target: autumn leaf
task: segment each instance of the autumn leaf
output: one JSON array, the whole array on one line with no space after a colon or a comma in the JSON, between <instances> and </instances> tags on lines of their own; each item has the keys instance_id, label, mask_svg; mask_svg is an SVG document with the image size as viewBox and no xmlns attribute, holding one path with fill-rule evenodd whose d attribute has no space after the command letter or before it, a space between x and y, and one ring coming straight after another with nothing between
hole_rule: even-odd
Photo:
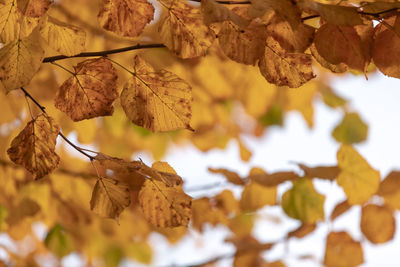
<instances>
[{"instance_id":1,"label":"autumn leaf","mask_svg":"<svg viewBox=\"0 0 400 267\"><path fill-rule=\"evenodd\" d=\"M348 199L349 205L362 204L368 200L378 189L380 180L380 175L378 171L374 170L360 154L352 147L348 145L342 145L337 154L338 165L342 169L337 179L337 183L342 187Z\"/></svg>"},{"instance_id":2,"label":"autumn leaf","mask_svg":"<svg viewBox=\"0 0 400 267\"><path fill-rule=\"evenodd\" d=\"M225 189L220 193L213 198L216 207L221 210L227 215L233 215L238 214L239 210L239 204L234 195L232 191Z\"/></svg>"},{"instance_id":3,"label":"autumn leaf","mask_svg":"<svg viewBox=\"0 0 400 267\"><path fill-rule=\"evenodd\" d=\"M128 118L138 125L155 132L163 132L186 128L187 129L192 129L190 125L192 96L191 93L191 87L183 80L176 75L168 71L164 70L155 71L152 67L139 56L135 56L133 77L126 83L121 94L121 104Z\"/></svg>"},{"instance_id":4,"label":"autumn leaf","mask_svg":"<svg viewBox=\"0 0 400 267\"><path fill-rule=\"evenodd\" d=\"M50 6L52 2L49 0L17 0L17 6L19 11L24 15L28 17L40 17L46 13Z\"/></svg>"},{"instance_id":5,"label":"autumn leaf","mask_svg":"<svg viewBox=\"0 0 400 267\"><path fill-rule=\"evenodd\" d=\"M49 15L40 28L40 33L50 47L62 54L62 55L71 56L78 54L85 50L85 46L86 34L83 30L75 26L65 23L61 22L54 18Z\"/></svg>"},{"instance_id":6,"label":"autumn leaf","mask_svg":"<svg viewBox=\"0 0 400 267\"><path fill-rule=\"evenodd\" d=\"M7 44L18 39L22 39L30 35L39 22L39 18L34 18L25 16L18 10L18 6L17 2L23 1L25 0L5 0L0 2L0 40L3 44ZM38 0L36 1L42 1Z\"/></svg>"},{"instance_id":7,"label":"autumn leaf","mask_svg":"<svg viewBox=\"0 0 400 267\"><path fill-rule=\"evenodd\" d=\"M39 179L46 175L55 169L59 162L59 157L55 152L56 140L60 130L58 125L55 124L52 118L44 114L43 114L30 121L20 133L13 140L10 147L7 152L11 160L15 163L23 166L33 175L35 179Z\"/></svg>"},{"instance_id":8,"label":"autumn leaf","mask_svg":"<svg viewBox=\"0 0 400 267\"><path fill-rule=\"evenodd\" d=\"M330 70L335 73L342 73L347 71L348 69L347 65L343 63L333 64L327 61L324 57L320 55L314 43L313 43L310 48L310 51L312 55L319 64L323 67Z\"/></svg>"},{"instance_id":9,"label":"autumn leaf","mask_svg":"<svg viewBox=\"0 0 400 267\"><path fill-rule=\"evenodd\" d=\"M44 51L41 47L39 41L38 36L35 31L31 36L15 40L2 47L0 50L0 85L7 93L20 87L28 85L33 77L40 68L44 55Z\"/></svg>"},{"instance_id":10,"label":"autumn leaf","mask_svg":"<svg viewBox=\"0 0 400 267\"><path fill-rule=\"evenodd\" d=\"M369 241L375 244L385 243L394 238L395 230L396 226L395 221L393 210L386 206L379 206L374 204L370 204L362 207L361 220L360 227L362 232Z\"/></svg>"},{"instance_id":11,"label":"autumn leaf","mask_svg":"<svg viewBox=\"0 0 400 267\"><path fill-rule=\"evenodd\" d=\"M6 219L7 224L11 225L15 225L21 222L24 218L28 217L32 217L36 215L40 210L40 206L34 201L29 198L25 197L16 204L14 205L12 209L8 210L10 211Z\"/></svg>"},{"instance_id":12,"label":"autumn leaf","mask_svg":"<svg viewBox=\"0 0 400 267\"><path fill-rule=\"evenodd\" d=\"M377 31L375 38L373 52L373 60L375 64L383 74L392 77L400 78L399 64L400 60L400 55L397 53L393 53L393 51L396 51L400 45L400 20L397 15L394 26L392 27L387 27L387 22L383 22L377 26Z\"/></svg>"},{"instance_id":13,"label":"autumn leaf","mask_svg":"<svg viewBox=\"0 0 400 267\"><path fill-rule=\"evenodd\" d=\"M108 178L102 178L100 177L95 184L90 202L90 209L97 214L101 216L118 220L119 215L124 209L130 205L130 193L129 189L127 185L116 180Z\"/></svg>"},{"instance_id":14,"label":"autumn leaf","mask_svg":"<svg viewBox=\"0 0 400 267\"><path fill-rule=\"evenodd\" d=\"M289 0L282 0L278 1L274 0L252 0L249 9L249 14L260 17L265 14L267 10L272 9L284 19L289 22L290 26L295 30L301 21L301 17L300 19L301 12L295 4Z\"/></svg>"},{"instance_id":15,"label":"autumn leaf","mask_svg":"<svg viewBox=\"0 0 400 267\"><path fill-rule=\"evenodd\" d=\"M89 59L79 63L74 69L73 76L68 79L62 84L57 93L55 100L55 107L68 114L73 121L79 121L84 119L88 119L100 116L107 116L113 114L113 102L118 97L117 86L117 74L115 69L107 59L103 58L98 58L94 59Z\"/></svg>"},{"instance_id":16,"label":"autumn leaf","mask_svg":"<svg viewBox=\"0 0 400 267\"><path fill-rule=\"evenodd\" d=\"M286 181L295 181L299 179L300 178L296 173L292 172L276 172L271 174L263 173L256 173L250 174L247 178L256 182L264 186L276 186Z\"/></svg>"},{"instance_id":17,"label":"autumn leaf","mask_svg":"<svg viewBox=\"0 0 400 267\"><path fill-rule=\"evenodd\" d=\"M359 143L367 139L368 130L368 126L360 117L357 113L348 113L344 115L344 116L342 121L336 127L333 131L332 135L337 141L342 143L347 144Z\"/></svg>"},{"instance_id":18,"label":"autumn leaf","mask_svg":"<svg viewBox=\"0 0 400 267\"><path fill-rule=\"evenodd\" d=\"M287 86L293 88L299 87L315 77L311 68L312 61L311 56L307 54L297 53L287 53L282 47L272 36L268 36L266 40L266 45L264 53L259 62L259 66L261 73L266 79L269 82L279 86Z\"/></svg>"},{"instance_id":19,"label":"autumn leaf","mask_svg":"<svg viewBox=\"0 0 400 267\"><path fill-rule=\"evenodd\" d=\"M294 237L298 238L302 238L313 232L316 228L317 227L316 224L301 224L299 227L292 231L291 231L287 234L287 238L291 238Z\"/></svg>"},{"instance_id":20,"label":"autumn leaf","mask_svg":"<svg viewBox=\"0 0 400 267\"><path fill-rule=\"evenodd\" d=\"M104 0L98 14L98 18L101 26L105 29L113 32L119 35L127 37L135 37L141 34L146 25L154 18L154 6L145 0L136 0L132 1L128 0Z\"/></svg>"},{"instance_id":21,"label":"autumn leaf","mask_svg":"<svg viewBox=\"0 0 400 267\"><path fill-rule=\"evenodd\" d=\"M332 221L336 220L336 218L337 218L346 212L351 209L352 206L349 204L347 200L345 200L337 204L331 214L330 219Z\"/></svg>"},{"instance_id":22,"label":"autumn leaf","mask_svg":"<svg viewBox=\"0 0 400 267\"><path fill-rule=\"evenodd\" d=\"M237 62L251 65L255 65L259 58L263 55L265 47L266 34L267 34L265 26L261 24L256 22L252 23L244 29L230 21L224 21L221 25L221 29L218 34L218 41L221 48L225 55L231 59Z\"/></svg>"},{"instance_id":23,"label":"autumn leaf","mask_svg":"<svg viewBox=\"0 0 400 267\"><path fill-rule=\"evenodd\" d=\"M208 26L213 23L226 21L230 21L234 23L244 29L249 23L247 20L226 7L224 5L220 4L213 0L202 0L201 3L201 12L203 16L204 23Z\"/></svg>"},{"instance_id":24,"label":"autumn leaf","mask_svg":"<svg viewBox=\"0 0 400 267\"><path fill-rule=\"evenodd\" d=\"M159 227L168 227L187 226L191 217L192 212L191 209L191 197L184 193L181 186L167 187L163 182L147 179L139 193L139 203L145 217L152 224Z\"/></svg>"},{"instance_id":25,"label":"autumn leaf","mask_svg":"<svg viewBox=\"0 0 400 267\"><path fill-rule=\"evenodd\" d=\"M339 174L341 172L340 171L339 167L335 166L327 166L307 167L306 165L302 164L298 164L298 165L304 172L304 176L306 176L312 178L318 178L330 180L335 180Z\"/></svg>"},{"instance_id":26,"label":"autumn leaf","mask_svg":"<svg viewBox=\"0 0 400 267\"><path fill-rule=\"evenodd\" d=\"M347 100L342 97L334 92L329 86L321 86L319 91L321 92L323 102L328 106L332 108L337 108L345 106L347 102Z\"/></svg>"},{"instance_id":27,"label":"autumn leaf","mask_svg":"<svg viewBox=\"0 0 400 267\"><path fill-rule=\"evenodd\" d=\"M391 207L396 209L400 209L400 172L398 171L391 171L387 176L381 183L378 190L377 194L382 197L384 198L385 204Z\"/></svg>"},{"instance_id":28,"label":"autumn leaf","mask_svg":"<svg viewBox=\"0 0 400 267\"><path fill-rule=\"evenodd\" d=\"M67 235L66 231L60 224L56 224L50 229L45 238L44 242L47 248L60 258L61 258L67 255L73 251L73 245L72 245L70 237Z\"/></svg>"},{"instance_id":29,"label":"autumn leaf","mask_svg":"<svg viewBox=\"0 0 400 267\"><path fill-rule=\"evenodd\" d=\"M324 265L331 267L340 267L357 266L363 263L364 261L363 251L360 243L353 240L349 234L345 232L332 232L328 234L326 243L325 256L324 261Z\"/></svg>"},{"instance_id":30,"label":"autumn leaf","mask_svg":"<svg viewBox=\"0 0 400 267\"><path fill-rule=\"evenodd\" d=\"M312 224L324 219L324 206L325 196L318 193L315 189L311 180L303 178L294 182L293 183L293 187L289 190L284 193L282 197L282 208L288 216L300 220L304 223L308 224Z\"/></svg>"},{"instance_id":31,"label":"autumn leaf","mask_svg":"<svg viewBox=\"0 0 400 267\"><path fill-rule=\"evenodd\" d=\"M208 49L212 44L215 38L215 33L203 24L201 12L199 8L196 8L189 5L184 1L170 0L160 0L161 5L167 9L167 14L160 22L159 33L162 40L165 45L180 58L191 58L205 55Z\"/></svg>"},{"instance_id":32,"label":"autumn leaf","mask_svg":"<svg viewBox=\"0 0 400 267\"><path fill-rule=\"evenodd\" d=\"M276 203L277 191L276 187L266 187L261 185L256 182L251 182L243 188L241 197L240 202L240 206L243 211L254 211L266 205L275 205Z\"/></svg>"},{"instance_id":33,"label":"autumn leaf","mask_svg":"<svg viewBox=\"0 0 400 267\"><path fill-rule=\"evenodd\" d=\"M210 202L210 199L204 197L192 201L192 211L193 217L192 219L193 227L202 232L206 223L213 225L222 224L226 225L229 222L223 211L215 207L214 208Z\"/></svg>"},{"instance_id":34,"label":"autumn leaf","mask_svg":"<svg viewBox=\"0 0 400 267\"><path fill-rule=\"evenodd\" d=\"M244 185L245 183L245 182L237 173L226 169L220 168L210 168L209 166L208 171L213 173L216 174L221 174L225 176L225 177L230 183L238 185Z\"/></svg>"}]
</instances>

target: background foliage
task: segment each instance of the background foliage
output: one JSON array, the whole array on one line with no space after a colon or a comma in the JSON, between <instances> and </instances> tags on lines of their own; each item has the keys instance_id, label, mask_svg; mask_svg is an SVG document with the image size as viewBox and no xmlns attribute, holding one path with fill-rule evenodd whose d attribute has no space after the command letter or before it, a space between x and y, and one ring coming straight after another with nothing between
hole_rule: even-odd
<instances>
[{"instance_id":1,"label":"background foliage","mask_svg":"<svg viewBox=\"0 0 400 267\"><path fill-rule=\"evenodd\" d=\"M228 256L234 258L233 266L285 266L285 258L271 262L260 255L293 238L301 239L316 230L321 224L330 223L356 205L361 207L360 229L366 240L355 240L348 232L331 230L326 236L324 259L316 259L326 266L357 266L364 262L363 243L381 244L392 240L395 232L395 211L399 208L400 172L394 171L384 178L352 146L367 140L368 127L356 110L329 87L333 72L367 76L378 71L388 76L400 78L400 57L397 51L400 44L399 3L392 1L322 1L303 0L205 1L165 0L150 2L143 0L107 0L101 1L71 0L1 0L0 5L0 77L2 114L0 118L0 229L13 240L13 246L4 246L7 256L3 265L34 266L52 260L60 264L63 257L75 251L91 266L116 266L125 258L151 265L153 250L147 240L152 233L160 233L173 245L195 230L201 235L208 225L226 227L231 232L227 242L235 246L237 252L191 264L195 266L211 265ZM210 172L224 177L240 191L240 196L227 189L213 196L192 198L183 183L192 177L181 178L167 162L161 161L169 146L192 143L200 152L224 147L232 140L237 142L241 160L246 162L253 156L242 136L261 137L270 127L283 126L286 115L293 111L299 112L309 127L314 127L314 99L320 99L328 107L343 112L342 121L332 130L332 136L341 145L337 153L337 164L316 166L298 163L296 168L272 173L255 166L244 176L223 168L209 168ZM264 244L253 235L253 228L260 215L259 210L266 207L281 208L286 215L285 220L298 220L299 227L281 235L282 239ZM326 214L325 196L314 188L316 179L337 183L343 190L347 199L337 204L331 214ZM133 155L146 150L155 158L151 167ZM37 234L32 226L39 224L47 230L44 237ZM291 187L279 195L278 186L291 183ZM309 254L298 259L310 259Z\"/></svg>"}]
</instances>

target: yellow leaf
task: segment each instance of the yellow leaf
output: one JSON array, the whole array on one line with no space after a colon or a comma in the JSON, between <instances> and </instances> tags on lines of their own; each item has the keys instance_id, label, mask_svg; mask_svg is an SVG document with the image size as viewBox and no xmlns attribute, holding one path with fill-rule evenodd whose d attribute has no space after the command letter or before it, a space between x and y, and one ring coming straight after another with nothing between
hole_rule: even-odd
<instances>
[{"instance_id":1,"label":"yellow leaf","mask_svg":"<svg viewBox=\"0 0 400 267\"><path fill-rule=\"evenodd\" d=\"M101 216L110 218L118 220L119 215L124 209L130 205L130 194L129 189L127 185L116 180L107 178L99 178L96 183L93 190L92 195L90 202L90 207L92 211Z\"/></svg>"},{"instance_id":2,"label":"yellow leaf","mask_svg":"<svg viewBox=\"0 0 400 267\"><path fill-rule=\"evenodd\" d=\"M349 234L345 232L332 232L327 236L324 264L329 267L341 267L358 266L364 262L363 255L363 251L360 243L353 240Z\"/></svg>"},{"instance_id":3,"label":"yellow leaf","mask_svg":"<svg viewBox=\"0 0 400 267\"><path fill-rule=\"evenodd\" d=\"M335 166L327 166L307 167L306 165L302 164L298 164L298 165L304 172L304 176L306 176L312 178L318 178L330 180L335 180L339 174L341 172L340 171L339 167Z\"/></svg>"},{"instance_id":4,"label":"yellow leaf","mask_svg":"<svg viewBox=\"0 0 400 267\"><path fill-rule=\"evenodd\" d=\"M375 37L373 52L373 59L375 64L383 74L392 77L400 78L400 74L399 61L400 59L398 54L392 52L397 50L400 46L400 36L399 38L400 30L400 20L398 15L396 18L395 24L390 28L386 27L387 22L385 20L385 24L381 23L381 24L377 26L377 29L381 28L377 33Z\"/></svg>"},{"instance_id":5,"label":"yellow leaf","mask_svg":"<svg viewBox=\"0 0 400 267\"><path fill-rule=\"evenodd\" d=\"M226 189L214 197L215 205L218 209L220 209L227 215L237 214L239 211L239 204L232 192Z\"/></svg>"},{"instance_id":6,"label":"yellow leaf","mask_svg":"<svg viewBox=\"0 0 400 267\"><path fill-rule=\"evenodd\" d=\"M265 46L266 34L267 34L265 25L259 24L261 23L252 22L249 26L244 29L230 21L224 21L221 26L221 30L218 34L218 41L221 48L225 55L231 59L237 62L251 65L255 65L259 58L263 55Z\"/></svg>"},{"instance_id":7,"label":"yellow leaf","mask_svg":"<svg viewBox=\"0 0 400 267\"><path fill-rule=\"evenodd\" d=\"M214 226L218 224L227 224L228 222L227 218L223 211L223 210L213 207L211 203L210 204L210 199L204 197L199 199L194 200L192 204L192 210L193 216L192 221L194 229L195 227L198 231L202 232L205 224L208 223Z\"/></svg>"},{"instance_id":8,"label":"yellow leaf","mask_svg":"<svg viewBox=\"0 0 400 267\"><path fill-rule=\"evenodd\" d=\"M392 172L388 174L386 178L382 181L379 187L379 189L377 193L379 196L383 197L386 205L391 206L391 207L396 209L400 209L400 172L396 171L392 171Z\"/></svg>"},{"instance_id":9,"label":"yellow leaf","mask_svg":"<svg viewBox=\"0 0 400 267\"><path fill-rule=\"evenodd\" d=\"M239 148L240 157L242 161L248 162L252 156L252 152L244 145L242 141L239 140L238 142Z\"/></svg>"},{"instance_id":10,"label":"yellow leaf","mask_svg":"<svg viewBox=\"0 0 400 267\"><path fill-rule=\"evenodd\" d=\"M107 116L113 114L113 102L118 97L117 86L117 74L115 69L107 59L103 58L84 60L74 67L74 75L65 81L58 90L55 100L55 107L68 114L73 121L79 121L84 119L88 119L100 116Z\"/></svg>"},{"instance_id":11,"label":"yellow leaf","mask_svg":"<svg viewBox=\"0 0 400 267\"><path fill-rule=\"evenodd\" d=\"M78 140L80 143L87 144L92 144L96 136L98 130L97 125L95 120L86 120L74 123L74 127L76 131Z\"/></svg>"},{"instance_id":12,"label":"yellow leaf","mask_svg":"<svg viewBox=\"0 0 400 267\"><path fill-rule=\"evenodd\" d=\"M299 227L292 231L291 231L287 234L287 238L295 237L298 238L302 238L313 232L316 228L316 224L301 224Z\"/></svg>"},{"instance_id":13,"label":"yellow leaf","mask_svg":"<svg viewBox=\"0 0 400 267\"><path fill-rule=\"evenodd\" d=\"M60 130L58 126L54 122L52 118L44 114L37 117L28 123L24 129L20 132L18 136L14 138L9 149L7 151L10 158L14 163L24 166L28 171L32 173L35 179L38 179L46 175L55 169L59 162L59 158L55 151L56 140Z\"/></svg>"},{"instance_id":14,"label":"yellow leaf","mask_svg":"<svg viewBox=\"0 0 400 267\"><path fill-rule=\"evenodd\" d=\"M136 124L154 132L169 131L186 128L187 129L192 129L190 125L192 96L191 91L191 87L183 80L171 72L164 70L155 71L152 67L139 56L135 56L133 77L126 83L121 94L121 104L128 118Z\"/></svg>"},{"instance_id":15,"label":"yellow leaf","mask_svg":"<svg viewBox=\"0 0 400 267\"><path fill-rule=\"evenodd\" d=\"M46 13L49 7L52 2L49 0L17 0L17 6L20 12L24 15L28 17L40 17Z\"/></svg>"},{"instance_id":16,"label":"yellow leaf","mask_svg":"<svg viewBox=\"0 0 400 267\"><path fill-rule=\"evenodd\" d=\"M332 135L336 140L336 141L340 142L344 144L348 144L359 143L366 140L368 132L368 125L364 123L357 113L346 113L343 119L339 125L333 130Z\"/></svg>"},{"instance_id":17,"label":"yellow leaf","mask_svg":"<svg viewBox=\"0 0 400 267\"><path fill-rule=\"evenodd\" d=\"M154 15L154 7L150 3L145 0L103 0L103 3L98 15L98 18L101 26L105 29L113 32L119 35L127 37L134 37L140 35L147 24L153 19Z\"/></svg>"},{"instance_id":18,"label":"yellow leaf","mask_svg":"<svg viewBox=\"0 0 400 267\"><path fill-rule=\"evenodd\" d=\"M380 175L378 171L374 170L360 154L352 147L348 145L342 145L337 154L338 165L342 170L337 179L337 183L342 187L348 199L349 205L362 204L368 200L378 189L380 181Z\"/></svg>"},{"instance_id":19,"label":"yellow leaf","mask_svg":"<svg viewBox=\"0 0 400 267\"><path fill-rule=\"evenodd\" d=\"M250 173L248 177L247 178L252 180L264 186L275 186L280 184L286 181L295 181L299 179L300 178L296 173L292 172L278 172L270 174L264 173Z\"/></svg>"},{"instance_id":20,"label":"yellow leaf","mask_svg":"<svg viewBox=\"0 0 400 267\"><path fill-rule=\"evenodd\" d=\"M85 45L86 35L85 31L75 26L59 21L52 17L48 16L46 21L41 25L40 29L40 33L50 47L62 54L62 55L71 56L78 54L85 50Z\"/></svg>"},{"instance_id":21,"label":"yellow leaf","mask_svg":"<svg viewBox=\"0 0 400 267\"><path fill-rule=\"evenodd\" d=\"M147 179L139 193L139 203L146 219L155 226L162 227L166 227L187 226L191 217L191 197L184 193L181 186L167 187L163 182Z\"/></svg>"},{"instance_id":22,"label":"yellow leaf","mask_svg":"<svg viewBox=\"0 0 400 267\"><path fill-rule=\"evenodd\" d=\"M201 12L199 8L196 8L189 5L184 1L178 0L161 0L160 3L168 10L168 14L161 20L159 30L160 36L164 44L179 57L184 58L191 58L205 55L208 49L212 44L215 38L215 33L203 24Z\"/></svg>"},{"instance_id":23,"label":"yellow leaf","mask_svg":"<svg viewBox=\"0 0 400 267\"><path fill-rule=\"evenodd\" d=\"M277 191L277 187L266 187L259 184L255 182L251 182L245 186L241 196L240 202L240 206L242 210L247 211L254 211L266 205L275 205L276 203Z\"/></svg>"},{"instance_id":24,"label":"yellow leaf","mask_svg":"<svg viewBox=\"0 0 400 267\"><path fill-rule=\"evenodd\" d=\"M241 238L251 235L251 233L253 229L255 221L255 217L254 214L248 213L242 213L230 219L229 222L228 226L230 230L234 233L236 237Z\"/></svg>"},{"instance_id":25,"label":"yellow leaf","mask_svg":"<svg viewBox=\"0 0 400 267\"><path fill-rule=\"evenodd\" d=\"M327 105L332 108L343 107L347 102L347 100L338 95L328 86L322 85L319 90L322 95L322 99L326 105Z\"/></svg>"},{"instance_id":26,"label":"yellow leaf","mask_svg":"<svg viewBox=\"0 0 400 267\"><path fill-rule=\"evenodd\" d=\"M209 167L208 170L209 171L216 174L220 174L224 175L227 180L231 183L238 185L244 185L245 183L245 182L237 173L226 169L220 168L215 169Z\"/></svg>"},{"instance_id":27,"label":"yellow leaf","mask_svg":"<svg viewBox=\"0 0 400 267\"><path fill-rule=\"evenodd\" d=\"M315 77L311 68L312 61L311 56L307 54L297 53L289 53L283 49L283 47L272 37L268 35L264 53L259 62L259 66L261 73L266 79L269 82L281 86L287 86L292 88L299 87Z\"/></svg>"},{"instance_id":28,"label":"yellow leaf","mask_svg":"<svg viewBox=\"0 0 400 267\"><path fill-rule=\"evenodd\" d=\"M324 219L324 205L325 197L317 192L314 187L312 181L308 179L303 178L294 182L293 183L293 187L289 190L284 193L282 197L282 202L281 204L283 209L287 215L293 218L298 219L307 224L311 224L315 223Z\"/></svg>"},{"instance_id":29,"label":"yellow leaf","mask_svg":"<svg viewBox=\"0 0 400 267\"><path fill-rule=\"evenodd\" d=\"M38 70L41 65L44 55L44 51L39 44L38 35L34 32L33 34L25 38L15 40L2 47L0 50L0 85L7 93L12 90L17 89L20 87L28 85L30 81Z\"/></svg>"},{"instance_id":30,"label":"yellow leaf","mask_svg":"<svg viewBox=\"0 0 400 267\"><path fill-rule=\"evenodd\" d=\"M150 264L152 260L152 255L153 251L151 246L146 242L142 241L130 241L129 243L124 246L124 255L131 259L132 259L141 263L148 264Z\"/></svg>"},{"instance_id":31,"label":"yellow leaf","mask_svg":"<svg viewBox=\"0 0 400 267\"><path fill-rule=\"evenodd\" d=\"M217 1L211 0L205 0L201 1L201 10L203 17L204 23L208 26L213 23L218 22L228 21L228 20L233 22L237 25L243 28L245 28L249 23L247 20L238 15L234 12L223 5L216 2Z\"/></svg>"},{"instance_id":32,"label":"yellow leaf","mask_svg":"<svg viewBox=\"0 0 400 267\"><path fill-rule=\"evenodd\" d=\"M349 201L345 200L337 204L331 214L330 220L333 221L338 217L345 213L346 212L352 207L348 202Z\"/></svg>"},{"instance_id":33,"label":"yellow leaf","mask_svg":"<svg viewBox=\"0 0 400 267\"><path fill-rule=\"evenodd\" d=\"M368 204L362 208L361 219L360 227L362 232L369 241L375 244L385 243L393 239L395 232L396 225L393 211L389 208L385 206L380 206L372 204Z\"/></svg>"},{"instance_id":34,"label":"yellow leaf","mask_svg":"<svg viewBox=\"0 0 400 267\"><path fill-rule=\"evenodd\" d=\"M37 26L39 22L39 18L35 18L24 16L18 9L17 0L5 0L0 2L0 39L2 43L6 44L12 41L26 37L32 33L33 29Z\"/></svg>"}]
</instances>

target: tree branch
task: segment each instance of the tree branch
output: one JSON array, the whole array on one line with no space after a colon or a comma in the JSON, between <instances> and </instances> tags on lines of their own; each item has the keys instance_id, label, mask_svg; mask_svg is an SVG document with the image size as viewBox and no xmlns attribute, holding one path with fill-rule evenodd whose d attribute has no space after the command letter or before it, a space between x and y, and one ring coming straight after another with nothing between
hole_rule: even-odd
<instances>
[{"instance_id":1,"label":"tree branch","mask_svg":"<svg viewBox=\"0 0 400 267\"><path fill-rule=\"evenodd\" d=\"M105 56L113 54L125 52L134 50L152 48L162 48L167 47L163 44L159 43L157 44L138 44L131 46L116 49L100 51L92 52L85 52L72 56L59 55L55 56L49 57L44 58L43 63L47 63L52 62L59 60L72 58L83 57L90 57Z\"/></svg>"},{"instance_id":2,"label":"tree branch","mask_svg":"<svg viewBox=\"0 0 400 267\"><path fill-rule=\"evenodd\" d=\"M92 156L88 154L69 140L66 136L63 135L61 131L59 132L59 136L63 138L68 144L76 150L90 159L90 161L93 161L95 158ZM20 89L24 92L25 96L29 98L43 113L47 114L46 110L45 112L45 107L43 106L26 91L25 88L21 87Z\"/></svg>"}]
</instances>

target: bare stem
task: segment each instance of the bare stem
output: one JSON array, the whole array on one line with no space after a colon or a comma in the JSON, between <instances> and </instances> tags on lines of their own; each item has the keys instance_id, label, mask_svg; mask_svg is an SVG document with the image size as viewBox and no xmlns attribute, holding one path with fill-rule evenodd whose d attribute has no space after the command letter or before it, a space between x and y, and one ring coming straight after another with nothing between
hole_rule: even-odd
<instances>
[{"instance_id":1,"label":"bare stem","mask_svg":"<svg viewBox=\"0 0 400 267\"><path fill-rule=\"evenodd\" d=\"M63 138L68 144L76 150L90 159L90 161L93 161L95 158L92 156L88 154L69 140L65 135L64 136L60 130L59 135L59 136ZM21 87L20 89L24 92L25 96L31 100L43 113L47 114L46 110L45 112L45 107L44 107L35 99L29 93L25 88Z\"/></svg>"}]
</instances>

